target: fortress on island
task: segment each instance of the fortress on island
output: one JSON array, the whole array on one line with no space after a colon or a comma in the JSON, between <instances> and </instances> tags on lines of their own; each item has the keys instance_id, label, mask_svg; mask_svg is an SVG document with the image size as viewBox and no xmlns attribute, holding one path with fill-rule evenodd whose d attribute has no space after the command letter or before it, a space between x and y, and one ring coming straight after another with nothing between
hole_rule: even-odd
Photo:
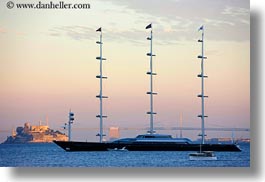
<instances>
[{"instance_id":1,"label":"fortress on island","mask_svg":"<svg viewBox=\"0 0 265 182\"><path fill-rule=\"evenodd\" d=\"M68 141L68 136L64 134L59 131L55 131L49 128L48 124L44 125L42 125L40 121L39 125L32 125L31 127L30 123L26 122L23 127L20 126L16 128L16 131L13 130L12 132L12 136L7 137L6 142L5 140L4 144L23 143L50 143L54 141L52 140L67 141Z\"/></svg>"}]
</instances>

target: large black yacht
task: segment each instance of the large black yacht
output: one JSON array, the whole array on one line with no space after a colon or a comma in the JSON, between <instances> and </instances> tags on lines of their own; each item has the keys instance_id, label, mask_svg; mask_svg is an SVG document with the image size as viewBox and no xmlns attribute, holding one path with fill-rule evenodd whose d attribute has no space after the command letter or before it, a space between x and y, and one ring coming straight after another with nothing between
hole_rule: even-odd
<instances>
[{"instance_id":1,"label":"large black yacht","mask_svg":"<svg viewBox=\"0 0 265 182\"><path fill-rule=\"evenodd\" d=\"M239 147L235 144L207 144L193 143L190 139L186 138L174 138L170 135L154 134L146 134L140 135L134 138L124 138L116 140L112 142L85 142L63 141L53 141L55 143L66 151L108 151L111 149L126 149L129 151L198 151L201 149L205 151L220 151L237 152L241 151Z\"/></svg>"},{"instance_id":2,"label":"large black yacht","mask_svg":"<svg viewBox=\"0 0 265 182\"><path fill-rule=\"evenodd\" d=\"M105 115L103 115L103 106L102 108L103 99L108 98L107 96L103 96L102 87L102 79L107 79L107 77L102 75L102 61L107 59L102 57L102 29L100 28L96 30L100 32L100 41L95 42L100 45L100 56L95 58L100 61L100 74L95 77L100 79L100 93L96 96L100 102L100 113L96 117L100 119L100 130L98 135L99 137L99 142L81 142L71 141L71 125L73 118L72 119L73 114L71 112L69 115L69 141L53 141L55 143L66 151L106 151L118 149L126 149L126 151L197 151L201 150L206 151L241 151L238 145L234 144L207 144L204 142L205 136L204 121L205 117L207 117L204 113L204 98L209 96L204 96L203 82L204 78L208 77L204 75L203 68L199 76L202 80L202 93L198 95L202 100L202 113L197 117L200 117L202 121L202 133L199 135L203 138L201 143L193 143L190 139L186 138L174 138L170 135L158 134L154 131L154 127L153 123L154 117L157 113L153 110L153 96L158 94L153 91L153 76L156 76L157 74L153 72L153 57L155 56L152 49L153 33L152 24L150 24L145 28L150 30L150 37L147 37L147 40L150 41L150 52L146 54L150 59L150 70L146 73L150 78L150 89L147 93L150 97L150 109L147 113L150 117L150 130L145 134L139 135L134 138L124 138L116 140L112 142L104 142L103 139L104 136L103 131L103 119L108 117ZM202 60L202 65L205 58L203 52L202 48L202 55L197 57ZM203 35L202 39L197 42L202 43L203 48Z\"/></svg>"}]
</instances>

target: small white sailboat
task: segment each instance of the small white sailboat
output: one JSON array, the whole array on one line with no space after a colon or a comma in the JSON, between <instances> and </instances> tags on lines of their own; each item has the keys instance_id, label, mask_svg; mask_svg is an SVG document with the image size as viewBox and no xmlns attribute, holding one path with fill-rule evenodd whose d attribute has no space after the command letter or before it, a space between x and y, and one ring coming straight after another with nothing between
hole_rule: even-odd
<instances>
[{"instance_id":1,"label":"small white sailboat","mask_svg":"<svg viewBox=\"0 0 265 182\"><path fill-rule=\"evenodd\" d=\"M106 149L109 151L120 151L124 152L125 151L129 151L125 148L127 147L121 147L123 148L118 149L120 148L114 148L113 149L111 148Z\"/></svg>"},{"instance_id":2,"label":"small white sailboat","mask_svg":"<svg viewBox=\"0 0 265 182\"><path fill-rule=\"evenodd\" d=\"M201 152L193 153L189 154L189 160L217 160L217 158L214 152L212 151L199 151Z\"/></svg>"}]
</instances>

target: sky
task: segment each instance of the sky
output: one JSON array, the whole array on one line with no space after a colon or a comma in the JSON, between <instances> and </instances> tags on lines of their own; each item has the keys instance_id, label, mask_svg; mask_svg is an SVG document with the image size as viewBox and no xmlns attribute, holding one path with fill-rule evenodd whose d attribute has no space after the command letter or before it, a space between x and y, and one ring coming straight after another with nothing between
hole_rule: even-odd
<instances>
[{"instance_id":1,"label":"sky","mask_svg":"<svg viewBox=\"0 0 265 182\"><path fill-rule=\"evenodd\" d=\"M0 85L0 142L4 141L6 137L11 134L11 129L29 122L33 125L37 125L41 119L44 123L47 117L50 128L59 129L67 121L70 108L75 114L75 121L73 127L73 139L97 141L97 130L87 128L99 128L99 120L95 117L99 112L99 101L95 97L99 92L99 82L96 77L99 73L99 62L95 59L99 54L99 47L95 42L99 40L99 34L96 29L102 26L103 38L103 56L108 59L103 64L103 74L109 78L103 82L103 93L109 97L104 102L103 113L109 116L104 122L104 128L115 126L133 128L144 128L149 126L149 117L146 113L149 109L149 96L145 94L149 89L149 78L146 74L149 69L149 58L145 55L149 50L149 42L145 39L151 32L144 28L151 22L153 26L153 50L156 55L153 61L154 69L157 74L154 79L154 90L159 93L154 98L154 110L158 113L154 120L154 125L158 127L174 127L179 126L179 115L183 114L183 126L192 127L200 127L200 118L196 118L200 111L200 100L197 96L200 92L200 79L196 77L200 72L200 62L197 58L201 48L197 40L202 35L197 29L203 24L205 29L205 54L208 58L205 62L205 71L209 78L205 82L205 92L209 97L205 103L205 112L209 116L206 120L206 127L227 127L250 128L250 23L249 0L151 0L65 0L64 3L90 3L91 9L70 9L64 10L48 9L7 9L5 0L0 2ZM121 131L121 138L141 134L144 130L131 131ZM210 136L230 137L231 133L220 132L211 134ZM199 131L186 132L187 137L195 138ZM239 133L237 137L249 137L249 133ZM29 0L25 3L38 3L39 1ZM176 130L169 133L176 134Z\"/></svg>"}]
</instances>

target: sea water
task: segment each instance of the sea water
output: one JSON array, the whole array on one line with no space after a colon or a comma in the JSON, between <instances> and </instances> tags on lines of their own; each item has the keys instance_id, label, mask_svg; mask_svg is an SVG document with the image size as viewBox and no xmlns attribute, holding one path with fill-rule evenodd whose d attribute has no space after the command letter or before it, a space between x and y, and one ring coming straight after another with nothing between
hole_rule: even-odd
<instances>
[{"instance_id":1,"label":"sea water","mask_svg":"<svg viewBox=\"0 0 265 182\"><path fill-rule=\"evenodd\" d=\"M250 167L250 144L240 144L241 152L215 152L217 159L216 161L189 161L189 153L193 152L184 151L145 151L117 151L95 152L66 152L55 144L53 142L49 144L0 144L0 167Z\"/></svg>"}]
</instances>

